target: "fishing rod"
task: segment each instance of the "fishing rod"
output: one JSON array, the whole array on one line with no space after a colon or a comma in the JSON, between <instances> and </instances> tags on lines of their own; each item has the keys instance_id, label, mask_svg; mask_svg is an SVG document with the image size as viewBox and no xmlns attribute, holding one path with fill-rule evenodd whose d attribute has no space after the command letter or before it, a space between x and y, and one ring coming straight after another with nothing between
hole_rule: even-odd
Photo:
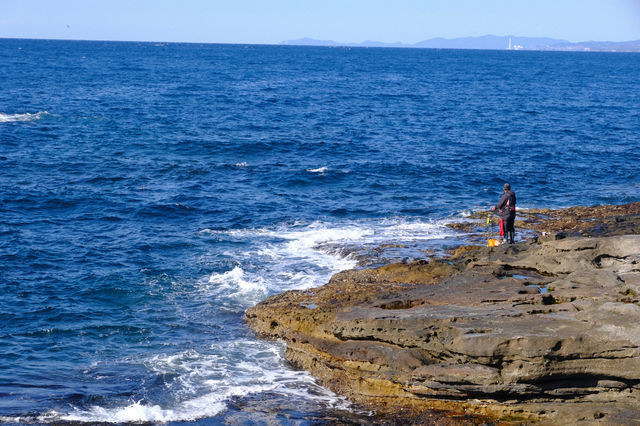
<instances>
[{"instance_id":1,"label":"fishing rod","mask_svg":"<svg viewBox=\"0 0 640 426\"><path fill-rule=\"evenodd\" d=\"M488 246L492 247L501 245L501 239L493 238L494 230L494 224L493 215L497 213L493 209L487 211L487 222L488 242ZM501 222L499 226L501 233L502 231L502 217Z\"/></svg>"}]
</instances>

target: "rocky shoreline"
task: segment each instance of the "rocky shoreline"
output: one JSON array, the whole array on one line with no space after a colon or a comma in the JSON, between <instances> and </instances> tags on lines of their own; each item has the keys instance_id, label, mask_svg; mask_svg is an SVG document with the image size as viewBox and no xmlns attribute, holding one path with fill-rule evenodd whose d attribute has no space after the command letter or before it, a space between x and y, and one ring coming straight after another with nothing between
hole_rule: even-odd
<instances>
[{"instance_id":1,"label":"rocky shoreline","mask_svg":"<svg viewBox=\"0 0 640 426\"><path fill-rule=\"evenodd\" d=\"M629 423L640 422L640 202L619 206L577 207L568 209L528 211L520 214L519 229L529 229L533 237L517 244L497 247L462 246L448 257L391 264L372 269L343 271L333 276L327 285L304 291L290 291L271 297L246 311L246 322L263 337L281 339L287 344L286 357L293 365L311 372L323 385L383 415L410 422L426 422L436 424L502 422L563 424L580 422ZM456 228L472 233L484 226L482 214Z\"/></svg>"}]
</instances>

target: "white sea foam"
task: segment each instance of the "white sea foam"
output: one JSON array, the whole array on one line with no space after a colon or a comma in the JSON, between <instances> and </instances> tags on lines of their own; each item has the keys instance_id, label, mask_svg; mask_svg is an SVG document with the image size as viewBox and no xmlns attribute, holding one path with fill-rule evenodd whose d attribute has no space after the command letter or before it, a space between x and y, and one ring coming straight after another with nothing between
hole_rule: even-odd
<instances>
[{"instance_id":1,"label":"white sea foam","mask_svg":"<svg viewBox=\"0 0 640 426\"><path fill-rule=\"evenodd\" d=\"M452 221L432 221L412 220L393 218L382 221L381 225L377 230L371 242L378 243L398 241L412 241L442 239L453 237L457 234L445 224Z\"/></svg>"},{"instance_id":2,"label":"white sea foam","mask_svg":"<svg viewBox=\"0 0 640 426\"><path fill-rule=\"evenodd\" d=\"M94 406L87 410L75 410L69 413L60 413L52 412L48 413L47 418L52 421L97 422L117 423L130 422L162 422L184 420L196 420L189 418L182 419L180 415L174 410L170 409L164 409L157 405L146 405L139 401L123 407L108 409L98 406ZM218 412L222 410L225 407L220 407ZM218 414L215 411L213 415Z\"/></svg>"},{"instance_id":3,"label":"white sea foam","mask_svg":"<svg viewBox=\"0 0 640 426\"><path fill-rule=\"evenodd\" d=\"M167 354L156 354L143 360L133 359L122 362L142 365L151 377L162 377L168 380L153 392L165 395L162 400L134 399L115 405L73 407L66 411L52 411L32 419L2 418L3 421L46 423L75 421L96 423L159 422L190 421L210 417L223 416L231 400L259 393L269 393L296 403L347 410L352 408L345 399L318 385L309 373L292 370L285 365L282 344L266 341L240 339L217 342L208 347ZM229 263L214 263L214 270L197 280L191 296L203 302L203 307L215 303L216 309L232 309L240 312L271 294L290 289L303 289L324 284L337 271L355 267L357 262L338 248L394 242L407 243L445 239L457 235L443 222L394 217L383 220L357 220L338 223L318 221L310 223L299 222L275 227L225 231L203 230L202 235L211 235L218 241L234 242L225 258Z\"/></svg>"},{"instance_id":4,"label":"white sea foam","mask_svg":"<svg viewBox=\"0 0 640 426\"><path fill-rule=\"evenodd\" d=\"M264 289L264 287L261 283L262 279L257 282L250 282L244 279L245 274L242 268L236 266L230 271L220 274L212 274L209 278L209 283L233 289L240 293L244 293Z\"/></svg>"},{"instance_id":5,"label":"white sea foam","mask_svg":"<svg viewBox=\"0 0 640 426\"><path fill-rule=\"evenodd\" d=\"M262 298L274 293L291 289L302 289L325 284L332 275L340 270L351 269L357 266L356 260L350 256L342 254L350 251L339 248L368 246L393 242L400 243L418 243L434 240L440 240L457 236L456 232L446 226L445 221L425 221L417 219L389 218L384 220L366 220L337 223L316 222L304 224L298 223L281 227L223 231L203 230L203 234L210 234L218 238L248 243L251 249L225 253L239 266L225 272L212 274L206 281L205 289L210 292L214 283L218 287L218 296L222 290L237 297L242 295L249 296L256 295L256 291L263 292ZM255 298L251 298L251 302L255 303Z\"/></svg>"},{"instance_id":6,"label":"white sea foam","mask_svg":"<svg viewBox=\"0 0 640 426\"><path fill-rule=\"evenodd\" d=\"M293 398L315 401L319 404L341 409L349 409L349 403L343 398L319 386L309 374L284 368L281 345L262 341L239 340L211 346L211 353L203 354L190 350L171 355L156 355L143 362L148 370L158 375L175 376L174 380L167 385L176 401L168 406L162 406L144 401L132 401L120 407L108 408L93 406L86 409L73 408L69 413L50 412L34 420L41 422L66 421L122 423L123 422L156 422L189 421L215 416L225 410L230 399L256 393L273 392Z\"/></svg>"},{"instance_id":7,"label":"white sea foam","mask_svg":"<svg viewBox=\"0 0 640 426\"><path fill-rule=\"evenodd\" d=\"M384 220L365 220L336 223L318 221L310 223L296 223L268 228L223 231L203 230L201 234L214 236L217 241L233 241L233 245L225 258L234 263L220 270L220 264L211 272L197 281L192 297L205 301L208 306L214 301L217 309L226 308L241 311L272 294L290 289L302 289L325 284L333 273L356 266L356 261L335 247L439 239L456 235L444 223L403 218L389 218ZM282 344L255 340L228 340L213 344L208 348L169 354L157 354L141 361L150 376L169 378L160 393L169 396L162 400L131 400L118 406L94 406L73 408L65 412L50 412L36 419L36 422L70 421L123 423L128 422L159 422L188 421L223 415L232 399L258 393L270 393L289 400L338 409L350 409L350 405L345 399L318 385L309 373L290 370L284 361ZM127 360L135 364L140 360Z\"/></svg>"},{"instance_id":8,"label":"white sea foam","mask_svg":"<svg viewBox=\"0 0 640 426\"><path fill-rule=\"evenodd\" d=\"M312 173L326 173L329 169L329 168L325 166L314 169L308 169L305 171Z\"/></svg>"},{"instance_id":9,"label":"white sea foam","mask_svg":"<svg viewBox=\"0 0 640 426\"><path fill-rule=\"evenodd\" d=\"M37 120L41 118L45 115L50 114L46 111L42 111L35 113L30 113L12 114L0 113L0 123L13 122L21 122L32 121Z\"/></svg>"},{"instance_id":10,"label":"white sea foam","mask_svg":"<svg viewBox=\"0 0 640 426\"><path fill-rule=\"evenodd\" d=\"M226 291L237 296L251 296L258 291L263 292L262 298L271 293L291 289L301 289L324 284L333 273L355 267L356 263L353 259L321 249L319 246L326 243L343 244L361 240L370 230L356 226L344 226L316 222L305 225L299 224L274 228L268 228L222 231L205 230L201 232L225 239L231 238L239 242L250 242L251 249L226 254L240 265L222 273L215 273L208 277L203 288L207 291L212 291L212 284L217 286L217 294Z\"/></svg>"},{"instance_id":11,"label":"white sea foam","mask_svg":"<svg viewBox=\"0 0 640 426\"><path fill-rule=\"evenodd\" d=\"M249 166L247 162L239 162L235 164L235 167L242 168Z\"/></svg>"},{"instance_id":12,"label":"white sea foam","mask_svg":"<svg viewBox=\"0 0 640 426\"><path fill-rule=\"evenodd\" d=\"M241 267L237 266L231 270L221 273L214 273L209 276L207 283L204 288L213 296L220 296L228 301L229 299L237 301L242 305L256 303L266 296L265 280L262 276L255 274L248 275Z\"/></svg>"},{"instance_id":13,"label":"white sea foam","mask_svg":"<svg viewBox=\"0 0 640 426\"><path fill-rule=\"evenodd\" d=\"M319 221L307 224L297 224L272 228L243 229L224 231L204 229L202 233L216 236L221 234L239 241L252 241L260 246L260 240L271 239L280 241L267 241L261 244L260 254L277 253L282 256L289 256L293 258L298 258L313 254L315 256L328 254L323 252L318 248L327 243L331 243L349 245L442 239L454 237L458 234L452 229L446 226L447 223L463 221L463 217L439 221L426 221L418 219L394 218L388 218L375 221L352 221L340 224L327 223ZM333 259L347 265L355 263L347 259Z\"/></svg>"}]
</instances>

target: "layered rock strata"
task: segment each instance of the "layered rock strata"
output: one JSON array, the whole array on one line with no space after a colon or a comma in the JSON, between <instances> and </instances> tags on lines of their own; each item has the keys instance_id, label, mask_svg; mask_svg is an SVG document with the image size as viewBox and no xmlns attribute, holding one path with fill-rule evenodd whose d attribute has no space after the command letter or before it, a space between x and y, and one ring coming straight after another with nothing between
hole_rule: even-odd
<instances>
[{"instance_id":1,"label":"layered rock strata","mask_svg":"<svg viewBox=\"0 0 640 426\"><path fill-rule=\"evenodd\" d=\"M377 410L408 417L425 410L438 410L511 422L573 423L578 422L640 423L640 235L597 237L566 237L561 233L509 246L463 248L450 258L389 265L374 269L345 271L335 275L327 285L305 291L290 291L271 297L245 312L248 324L262 336L281 339L287 344L286 357L291 363L314 374L324 386Z\"/></svg>"}]
</instances>

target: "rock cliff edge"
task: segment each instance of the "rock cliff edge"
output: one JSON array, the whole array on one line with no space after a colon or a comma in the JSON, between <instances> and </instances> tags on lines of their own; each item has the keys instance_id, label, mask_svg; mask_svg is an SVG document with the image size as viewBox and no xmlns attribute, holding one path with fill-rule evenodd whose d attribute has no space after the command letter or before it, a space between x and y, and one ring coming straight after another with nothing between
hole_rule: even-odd
<instances>
[{"instance_id":1,"label":"rock cliff edge","mask_svg":"<svg viewBox=\"0 0 640 426\"><path fill-rule=\"evenodd\" d=\"M557 233L508 246L495 247L465 246L448 258L393 264L371 269L345 271L334 275L327 285L304 291L290 291L271 297L246 311L246 322L262 336L281 339L287 344L286 357L291 363L314 374L322 384L356 402L385 413L409 417L426 410L440 410L472 418L512 422L569 423L581 422L640 423L640 242L638 213L606 219L609 227L606 233L596 219L583 222L605 235L588 237ZM575 231L573 235L596 235L588 230Z\"/></svg>"}]
</instances>

